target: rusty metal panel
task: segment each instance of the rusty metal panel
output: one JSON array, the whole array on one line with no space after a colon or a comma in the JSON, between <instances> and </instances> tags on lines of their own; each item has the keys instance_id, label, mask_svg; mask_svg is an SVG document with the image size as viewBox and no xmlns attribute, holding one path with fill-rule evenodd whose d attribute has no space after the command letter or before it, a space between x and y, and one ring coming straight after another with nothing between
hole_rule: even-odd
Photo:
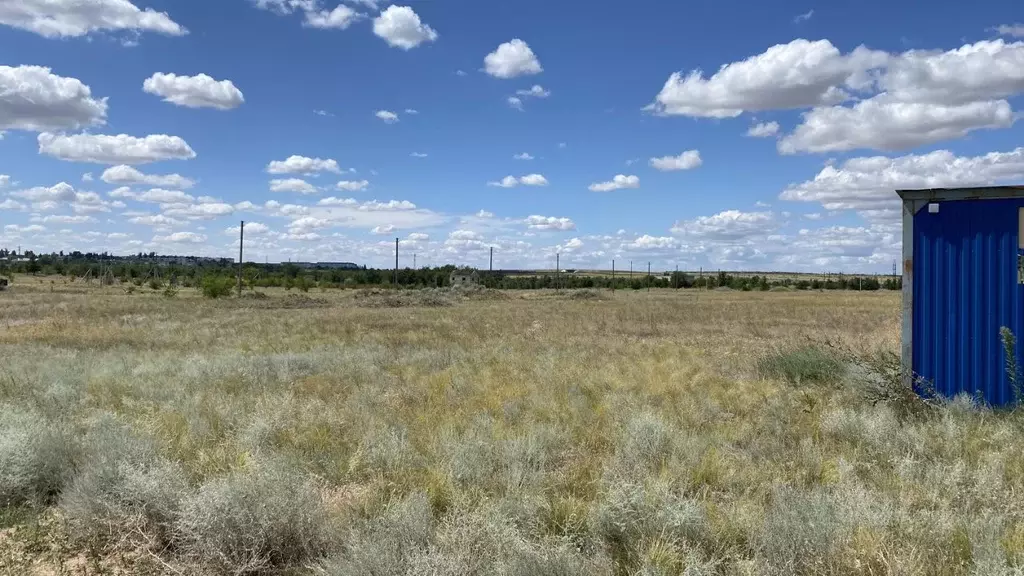
<instances>
[{"instance_id":1,"label":"rusty metal panel","mask_svg":"<svg viewBox=\"0 0 1024 576\"><path fill-rule=\"evenodd\" d=\"M908 342L915 376L929 383L940 394L951 397L965 392L996 406L1011 403L1015 398L1000 332L1003 327L1011 328L1018 341L1014 354L1019 360L1024 339L1024 293L1019 270L1021 218L1024 198L942 201L937 213L926 209L920 200L905 200L905 235L912 236L911 257L905 260L905 290L909 290L912 323ZM911 221L909 232L906 225L908 217Z\"/></svg>"}]
</instances>

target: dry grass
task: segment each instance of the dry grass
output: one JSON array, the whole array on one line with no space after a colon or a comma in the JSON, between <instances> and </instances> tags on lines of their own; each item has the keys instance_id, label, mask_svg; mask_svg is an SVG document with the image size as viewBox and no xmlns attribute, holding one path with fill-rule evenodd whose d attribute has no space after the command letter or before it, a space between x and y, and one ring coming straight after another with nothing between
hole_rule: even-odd
<instances>
[{"instance_id":1,"label":"dry grass","mask_svg":"<svg viewBox=\"0 0 1024 576\"><path fill-rule=\"evenodd\" d=\"M0 516L0 573L96 573L211 574L723 574L1014 574L1024 565L1024 510L1017 496L1024 487L1024 422L1018 413L992 413L961 400L912 416L868 399L853 375L806 351L825 341L865 354L898 348L898 293L624 291L579 299L549 291L453 298L451 307L409 300L400 307L364 308L351 292L310 292L316 305L288 303L284 291L251 301L205 301L186 289L173 299L145 288L129 296L115 289L26 283L0 295L0 404L10 411L0 443L1 482L11 504ZM40 422L53 422L53 436L39 436Z\"/></svg>"}]
</instances>

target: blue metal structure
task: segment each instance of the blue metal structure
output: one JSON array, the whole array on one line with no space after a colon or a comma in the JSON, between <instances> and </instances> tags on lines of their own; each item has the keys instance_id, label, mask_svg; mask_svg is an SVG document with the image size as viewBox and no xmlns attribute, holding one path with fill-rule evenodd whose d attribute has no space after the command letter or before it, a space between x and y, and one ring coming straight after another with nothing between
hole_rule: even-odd
<instances>
[{"instance_id":1,"label":"blue metal structure","mask_svg":"<svg viewBox=\"0 0 1024 576\"><path fill-rule=\"evenodd\" d=\"M1016 397L1008 371L1001 330L1008 327L1018 340L1014 354L1021 369L1024 342L1024 187L988 187L984 188L911 190L896 191L903 200L903 337L902 358L907 376L934 388L935 392L948 397L964 393L981 398L990 405L999 406L1013 402Z\"/></svg>"}]
</instances>

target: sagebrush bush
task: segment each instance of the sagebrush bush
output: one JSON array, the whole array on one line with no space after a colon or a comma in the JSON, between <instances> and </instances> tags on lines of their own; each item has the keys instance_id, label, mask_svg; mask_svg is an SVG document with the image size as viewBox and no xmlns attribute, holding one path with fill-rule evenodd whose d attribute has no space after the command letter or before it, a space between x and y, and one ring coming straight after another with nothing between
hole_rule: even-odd
<instances>
[{"instance_id":1,"label":"sagebrush bush","mask_svg":"<svg viewBox=\"0 0 1024 576\"><path fill-rule=\"evenodd\" d=\"M177 518L180 504L189 489L185 475L180 466L160 455L154 442L137 434L111 416L102 416L84 437L85 449L78 472L61 497L60 508L69 525L71 536L77 540L100 546L121 544L162 548L169 543L172 525Z\"/></svg>"},{"instance_id":2,"label":"sagebrush bush","mask_svg":"<svg viewBox=\"0 0 1024 576\"><path fill-rule=\"evenodd\" d=\"M822 488L807 490L785 487L775 492L766 514L762 528L755 536L754 547L759 565L763 574L778 575L834 573L837 554L843 543L845 523L833 498Z\"/></svg>"},{"instance_id":3,"label":"sagebrush bush","mask_svg":"<svg viewBox=\"0 0 1024 576\"><path fill-rule=\"evenodd\" d=\"M189 562L220 572L232 574L250 574L302 565L317 560L328 551L333 538L325 508L317 488L308 476L277 460L264 460L210 481L185 500L174 530L175 540L184 558Z\"/></svg>"},{"instance_id":4,"label":"sagebrush bush","mask_svg":"<svg viewBox=\"0 0 1024 576\"><path fill-rule=\"evenodd\" d=\"M836 354L817 346L805 346L794 350L774 352L763 357L757 363L758 372L764 377L781 379L795 384L812 383L832 383L841 379L845 372L845 366Z\"/></svg>"},{"instance_id":5,"label":"sagebrush bush","mask_svg":"<svg viewBox=\"0 0 1024 576\"><path fill-rule=\"evenodd\" d=\"M76 459L75 447L69 433L62 424L50 421L42 414L15 406L0 404L0 507L22 504L48 504L57 496L71 476Z\"/></svg>"}]
</instances>

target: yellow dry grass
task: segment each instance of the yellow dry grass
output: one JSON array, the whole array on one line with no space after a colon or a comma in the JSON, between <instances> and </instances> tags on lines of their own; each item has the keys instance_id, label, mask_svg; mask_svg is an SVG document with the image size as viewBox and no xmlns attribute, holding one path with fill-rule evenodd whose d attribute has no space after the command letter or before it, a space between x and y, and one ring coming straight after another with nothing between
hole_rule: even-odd
<instances>
[{"instance_id":1,"label":"yellow dry grass","mask_svg":"<svg viewBox=\"0 0 1024 576\"><path fill-rule=\"evenodd\" d=\"M49 418L68 420L79 443L104 413L157 445L160 458L181 468L191 495L226 477L281 460L314 480L322 497L317 503L330 519L327 548L290 569L331 574L924 574L1013 573L1024 556L1024 514L1016 496L1024 486L1022 421L1015 413L996 414L959 401L904 421L888 405L868 403L856 382L797 385L763 377L755 370L759 357L828 342L861 354L898 348L899 294L888 292L605 292L602 300L575 300L555 291L509 293L500 299L460 298L449 307L364 308L351 292L313 290L304 296L271 290L263 300L204 300L188 289L169 299L144 287L130 296L115 288L20 280L0 301L0 406L23 406ZM59 496L28 516L9 514L16 535L0 538L0 572L16 573L40 562L65 567L84 550L58 528L68 507ZM173 543L142 554L133 569L155 573L220 573L226 567L180 551ZM41 525L48 544L26 550L25 537ZM122 553L107 540L91 554ZM272 572L288 567L270 564L259 569Z\"/></svg>"}]
</instances>

